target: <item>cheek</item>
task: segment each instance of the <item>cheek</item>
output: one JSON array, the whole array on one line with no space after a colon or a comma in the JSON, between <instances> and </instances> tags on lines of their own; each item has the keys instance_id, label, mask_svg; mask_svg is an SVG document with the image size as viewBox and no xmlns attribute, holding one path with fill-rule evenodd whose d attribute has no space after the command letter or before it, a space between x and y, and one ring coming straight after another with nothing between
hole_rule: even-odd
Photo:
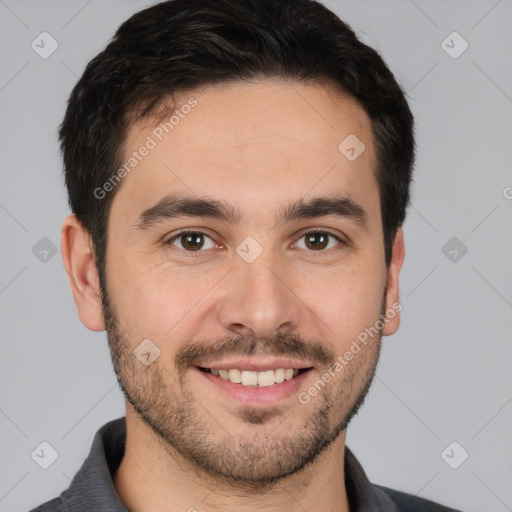
<instances>
[{"instance_id":1,"label":"cheek","mask_svg":"<svg viewBox=\"0 0 512 512\"><path fill-rule=\"evenodd\" d=\"M329 329L325 334L342 344L348 343L366 328L375 324L381 312L385 283L385 276L367 269L363 272L352 271L342 272L333 272L329 278L322 281L313 281L305 284L301 297L309 297L306 303L312 307L315 313Z\"/></svg>"},{"instance_id":2,"label":"cheek","mask_svg":"<svg viewBox=\"0 0 512 512\"><path fill-rule=\"evenodd\" d=\"M149 338L158 341L189 339L201 330L200 323L206 322L209 312L215 308L215 295L212 290L226 272L226 267L221 265L183 267L178 270L166 261L152 261L152 256L147 254L131 254L126 251L120 251L121 256L109 268L109 291L120 321L133 341ZM320 321L316 324L325 339L347 343L367 327L374 324L380 313L386 275L374 256L377 252L367 248L337 266L290 265L283 272L293 291L289 299L298 301L297 311L307 308L303 317L316 321L310 316L311 310ZM309 331L311 326L302 325L301 318L296 318L299 331ZM237 291L231 288L232 294Z\"/></svg>"},{"instance_id":3,"label":"cheek","mask_svg":"<svg viewBox=\"0 0 512 512\"><path fill-rule=\"evenodd\" d=\"M201 299L205 297L218 279L217 273L200 273L191 269L178 272L169 267L168 263L149 264L146 258L144 263L130 266L118 271L117 276L113 275L112 288L117 311L121 321L130 332L133 339L149 337L158 340L170 339L183 336L187 329L188 321L200 310Z\"/></svg>"}]
</instances>

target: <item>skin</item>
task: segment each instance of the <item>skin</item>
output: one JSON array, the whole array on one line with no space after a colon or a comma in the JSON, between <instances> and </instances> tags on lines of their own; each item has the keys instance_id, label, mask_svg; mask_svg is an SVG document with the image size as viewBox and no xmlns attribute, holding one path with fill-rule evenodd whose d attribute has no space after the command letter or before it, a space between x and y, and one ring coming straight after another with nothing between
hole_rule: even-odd
<instances>
[{"instance_id":1,"label":"skin","mask_svg":"<svg viewBox=\"0 0 512 512\"><path fill-rule=\"evenodd\" d=\"M382 336L392 335L399 327L400 312L389 318L380 332L307 404L300 404L295 393L272 407L248 407L225 395L187 363L175 364L191 345L199 355L217 355L226 346L229 354L247 354L254 342L256 356L274 354L291 357L316 345L328 356L341 356L364 329L374 325L380 314L399 302L399 275L405 254L402 228L397 230L390 267L385 266L381 214L370 120L356 100L332 92L324 86L269 80L208 87L175 96L180 106L192 95L199 104L125 177L113 201L109 219L106 270L108 304L102 304L90 238L72 214L63 221L62 252L81 322L92 331L107 330L114 366L126 399L127 441L125 455L113 481L120 496L130 511L197 511L302 510L349 511L343 467L347 423L363 401L374 374ZM244 216L238 225L208 218L184 217L165 221L141 232L134 227L140 213L171 192L222 199L235 205ZM368 229L362 229L352 219L329 216L277 224L277 210L297 199L332 194L348 196L362 206L368 215ZM184 227L207 234L198 257L191 256L183 237L171 245L164 243ZM145 120L131 125L126 142L126 155L142 146L156 125ZM337 147L350 134L356 134L367 148L355 161L349 161ZM236 253L237 246L250 235L262 246L263 253L250 265ZM161 350L157 360L145 367L132 352L147 337ZM305 235L315 230L325 230L348 242L344 246L331 237L327 247L319 250L307 244ZM306 391L324 374L327 364L312 356L312 369L298 391Z\"/></svg>"}]
</instances>

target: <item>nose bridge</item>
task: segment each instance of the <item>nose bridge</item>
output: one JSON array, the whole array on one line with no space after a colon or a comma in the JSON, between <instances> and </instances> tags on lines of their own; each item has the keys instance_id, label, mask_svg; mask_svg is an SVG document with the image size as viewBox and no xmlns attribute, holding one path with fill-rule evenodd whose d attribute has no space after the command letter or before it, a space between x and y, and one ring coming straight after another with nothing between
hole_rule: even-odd
<instances>
[{"instance_id":1,"label":"nose bridge","mask_svg":"<svg viewBox=\"0 0 512 512\"><path fill-rule=\"evenodd\" d=\"M297 325L299 311L298 300L290 290L291 284L286 282L287 278L285 267L283 263L273 250L267 248L253 261L244 259L244 255L237 259L223 295L219 312L220 316L219 320L225 328L239 334L245 335L249 334L258 337L268 337L281 333L287 333L295 329ZM242 249L248 248L241 243Z\"/></svg>"}]
</instances>

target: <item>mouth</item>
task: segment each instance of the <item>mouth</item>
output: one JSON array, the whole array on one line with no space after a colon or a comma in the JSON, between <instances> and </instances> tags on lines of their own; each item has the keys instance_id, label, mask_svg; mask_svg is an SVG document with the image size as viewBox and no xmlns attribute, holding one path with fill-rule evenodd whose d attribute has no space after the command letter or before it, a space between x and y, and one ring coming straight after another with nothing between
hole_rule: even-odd
<instances>
[{"instance_id":1,"label":"mouth","mask_svg":"<svg viewBox=\"0 0 512 512\"><path fill-rule=\"evenodd\" d=\"M246 370L235 368L226 369L214 368L207 368L199 366L197 368L200 372L208 373L225 381L242 386L247 387L259 388L276 386L295 379L302 374L312 370L312 367L304 368L282 368L270 369L262 371Z\"/></svg>"}]
</instances>

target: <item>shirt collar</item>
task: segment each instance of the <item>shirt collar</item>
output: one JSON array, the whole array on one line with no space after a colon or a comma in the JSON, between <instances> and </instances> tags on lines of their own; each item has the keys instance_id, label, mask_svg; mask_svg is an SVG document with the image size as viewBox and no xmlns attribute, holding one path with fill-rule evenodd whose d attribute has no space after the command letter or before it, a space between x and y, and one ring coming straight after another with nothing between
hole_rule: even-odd
<instances>
[{"instance_id":1,"label":"shirt collar","mask_svg":"<svg viewBox=\"0 0 512 512\"><path fill-rule=\"evenodd\" d=\"M122 417L104 424L96 433L88 456L82 466L73 479L68 489L61 494L62 505L65 512L79 512L83 510L101 510L107 512L129 512L119 497L113 482L113 476L120 464L124 454L126 439L126 418ZM361 465L349 448L345 445L345 457L344 461L345 483L351 512L399 512L387 494L369 481Z\"/></svg>"}]
</instances>

